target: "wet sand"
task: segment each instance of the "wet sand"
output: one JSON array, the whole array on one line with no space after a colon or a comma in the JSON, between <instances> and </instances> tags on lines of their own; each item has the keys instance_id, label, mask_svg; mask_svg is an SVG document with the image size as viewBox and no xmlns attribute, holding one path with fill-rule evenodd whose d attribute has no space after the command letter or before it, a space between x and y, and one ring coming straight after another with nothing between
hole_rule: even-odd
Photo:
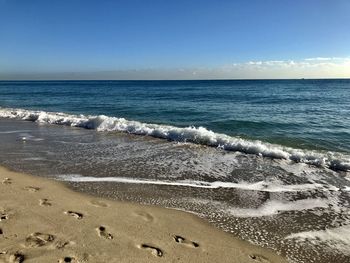
<instances>
[{"instance_id":1,"label":"wet sand","mask_svg":"<svg viewBox=\"0 0 350 263\"><path fill-rule=\"evenodd\" d=\"M60 183L48 179L12 172L0 166L0 262L154 262L243 262L250 263L265 262L285 262L287 261L268 249L261 248L241 240L213 227L196 216L185 212L152 206L145 206L124 202L120 202L98 198L72 191Z\"/></svg>"}]
</instances>

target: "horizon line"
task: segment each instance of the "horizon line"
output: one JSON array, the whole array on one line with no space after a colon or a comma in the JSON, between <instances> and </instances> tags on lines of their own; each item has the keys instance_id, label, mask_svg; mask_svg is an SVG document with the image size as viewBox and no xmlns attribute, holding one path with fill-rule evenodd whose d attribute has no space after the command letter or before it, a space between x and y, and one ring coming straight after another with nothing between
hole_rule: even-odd
<instances>
[{"instance_id":1,"label":"horizon line","mask_svg":"<svg viewBox=\"0 0 350 263\"><path fill-rule=\"evenodd\" d=\"M34 81L38 82L45 81L240 81L244 80L245 81L268 80L350 80L350 77L346 77L342 78L337 77L333 78L328 77L326 78L231 78L233 79L227 78L222 78L200 79L18 79L20 80L12 79L0 79L0 82L27 82Z\"/></svg>"}]
</instances>

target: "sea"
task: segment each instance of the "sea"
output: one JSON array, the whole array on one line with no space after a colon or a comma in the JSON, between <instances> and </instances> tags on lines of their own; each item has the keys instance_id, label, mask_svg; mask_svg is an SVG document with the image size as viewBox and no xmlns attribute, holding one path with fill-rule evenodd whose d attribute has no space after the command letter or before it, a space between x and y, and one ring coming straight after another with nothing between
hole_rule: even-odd
<instances>
[{"instance_id":1,"label":"sea","mask_svg":"<svg viewBox=\"0 0 350 263\"><path fill-rule=\"evenodd\" d=\"M0 164L13 170L51 178L63 182L72 189L103 197L182 210L195 214L227 232L257 245L272 249L292 262L301 263L350 263L350 79L301 79L296 80L215 80L131 81L0 81Z\"/></svg>"}]
</instances>

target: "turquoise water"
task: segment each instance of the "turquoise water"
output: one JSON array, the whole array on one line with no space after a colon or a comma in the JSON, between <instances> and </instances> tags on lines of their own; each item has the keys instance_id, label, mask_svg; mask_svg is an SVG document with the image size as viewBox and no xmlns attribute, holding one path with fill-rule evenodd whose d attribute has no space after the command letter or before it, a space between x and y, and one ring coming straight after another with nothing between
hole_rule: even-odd
<instances>
[{"instance_id":1,"label":"turquoise water","mask_svg":"<svg viewBox=\"0 0 350 263\"><path fill-rule=\"evenodd\" d=\"M350 80L213 80L211 81L48 81L0 82L0 107L28 109L79 114L99 115L101 114L114 117L121 117L148 123L165 124L181 127L194 126L202 126L212 131L242 138L256 139L295 148L332 151L350 153Z\"/></svg>"}]
</instances>

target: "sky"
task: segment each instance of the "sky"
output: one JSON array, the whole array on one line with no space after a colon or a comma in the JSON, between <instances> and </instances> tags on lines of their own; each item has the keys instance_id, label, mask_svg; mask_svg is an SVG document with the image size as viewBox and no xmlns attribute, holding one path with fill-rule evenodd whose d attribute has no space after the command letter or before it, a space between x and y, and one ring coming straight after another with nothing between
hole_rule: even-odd
<instances>
[{"instance_id":1,"label":"sky","mask_svg":"<svg viewBox=\"0 0 350 263\"><path fill-rule=\"evenodd\" d=\"M350 0L175 0L49 0L0 0L0 79L190 79L300 78L350 78Z\"/></svg>"}]
</instances>

